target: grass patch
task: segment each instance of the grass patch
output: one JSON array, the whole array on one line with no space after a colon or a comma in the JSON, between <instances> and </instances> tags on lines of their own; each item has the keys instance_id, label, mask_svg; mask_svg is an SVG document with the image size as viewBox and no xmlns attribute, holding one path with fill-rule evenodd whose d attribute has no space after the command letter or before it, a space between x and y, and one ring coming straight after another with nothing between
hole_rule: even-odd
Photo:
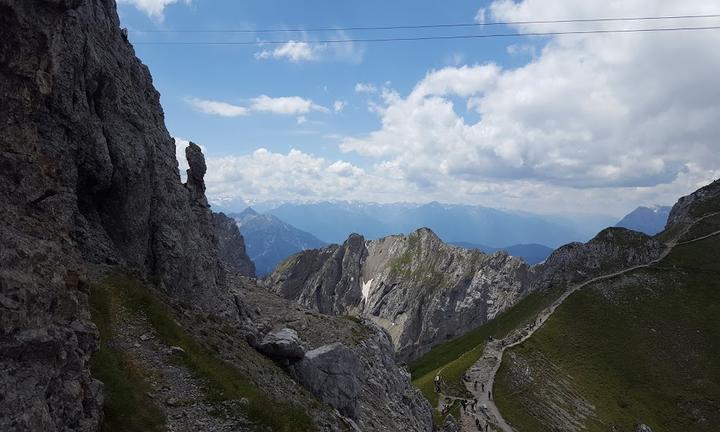
<instances>
[{"instance_id":1,"label":"grass patch","mask_svg":"<svg viewBox=\"0 0 720 432\"><path fill-rule=\"evenodd\" d=\"M110 347L109 343L112 338L113 298L109 290L105 287L95 285L91 287L90 302L91 318L100 331L100 341L99 348L92 358L91 367L92 375L104 383L104 416L102 428L103 432L136 432L147 431L152 432L165 430L165 414L147 394L152 388L145 379L146 372L141 368L140 364L126 354Z\"/></svg>"},{"instance_id":2,"label":"grass patch","mask_svg":"<svg viewBox=\"0 0 720 432\"><path fill-rule=\"evenodd\" d=\"M556 288L551 291L531 293L512 308L489 322L465 334L450 341L438 345L426 354L408 366L413 378L413 383L431 403L433 407L437 407L438 398L434 390L434 377L439 373L445 382L444 393L458 397L467 397L468 393L462 381L462 376L482 355L485 343L490 336L503 337L515 329L531 321L543 309L549 305L561 294L561 290Z\"/></svg>"},{"instance_id":3,"label":"grass patch","mask_svg":"<svg viewBox=\"0 0 720 432\"><path fill-rule=\"evenodd\" d=\"M546 358L560 369L547 374L559 373L572 378L574 389L595 407L598 421L587 420L585 426L589 432L604 432L614 427L622 431L630 431L637 422L648 424L656 432L686 431L715 432L720 421L720 313L720 244L716 237L695 243L676 247L659 265L633 272L637 278L620 286L616 280L589 287L572 295L534 336L511 352L529 360ZM506 355L496 380L496 401L504 416L520 431L542 431L551 429L550 425L527 413L535 406L540 406L552 394L532 387L548 388L553 382L536 382L524 389L514 388ZM544 372L535 370L533 376L542 381Z\"/></svg>"},{"instance_id":4,"label":"grass patch","mask_svg":"<svg viewBox=\"0 0 720 432\"><path fill-rule=\"evenodd\" d=\"M189 370L205 384L204 388L207 399L210 403L246 398L249 402L243 413L250 419L274 431L311 431L316 429L308 415L300 408L270 398L266 395L235 367L215 356L213 352L190 336L176 323L172 310L158 299L151 289L137 279L121 271L116 271L98 286L94 290L99 301L106 303L116 298L132 312L145 315L162 340L166 345L182 347L186 353L175 357L175 361ZM110 332L112 327L103 322L101 332ZM100 310L106 309L104 305L99 305Z\"/></svg>"}]
</instances>

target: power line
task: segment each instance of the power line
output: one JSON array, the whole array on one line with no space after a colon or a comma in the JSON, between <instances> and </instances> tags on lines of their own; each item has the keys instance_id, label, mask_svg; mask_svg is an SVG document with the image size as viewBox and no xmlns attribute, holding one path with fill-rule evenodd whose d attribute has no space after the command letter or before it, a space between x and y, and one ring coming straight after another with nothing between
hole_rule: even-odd
<instances>
[{"instance_id":1,"label":"power line","mask_svg":"<svg viewBox=\"0 0 720 432\"><path fill-rule=\"evenodd\" d=\"M346 27L325 27L301 29L297 28L289 29L272 28L260 29L234 29L222 30L200 29L170 30L133 30L132 33L289 33L312 32L343 31L365 31L388 30L401 30L447 28L478 27L509 25L551 24L574 23L613 22L669 20L708 18L719 18L720 14L706 14L702 15L683 15L661 16L627 17L596 18L578 19L537 20L529 21L513 21L478 23L455 23L412 25L374 26Z\"/></svg>"},{"instance_id":2,"label":"power line","mask_svg":"<svg viewBox=\"0 0 720 432\"><path fill-rule=\"evenodd\" d=\"M532 36L551 36L620 33L642 33L709 30L719 30L720 26L706 26L702 27L667 27L661 28L627 29L587 30L540 32L502 33L471 35L456 35L432 36L374 38L329 39L308 41L283 40L261 41L175 41L165 41L133 42L134 45L234 45L249 46L278 45L290 43L324 44L347 43L401 42L410 41L445 40L474 39Z\"/></svg>"}]
</instances>

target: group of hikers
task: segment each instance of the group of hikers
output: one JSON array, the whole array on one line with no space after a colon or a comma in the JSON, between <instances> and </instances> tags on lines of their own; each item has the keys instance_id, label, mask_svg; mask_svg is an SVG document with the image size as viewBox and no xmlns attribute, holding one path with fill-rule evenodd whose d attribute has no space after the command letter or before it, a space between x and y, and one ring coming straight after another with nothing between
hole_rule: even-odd
<instances>
[{"instance_id":1,"label":"group of hikers","mask_svg":"<svg viewBox=\"0 0 720 432\"><path fill-rule=\"evenodd\" d=\"M472 400L460 399L461 412L471 415L478 413L477 406L478 400L474 397ZM489 431L489 423L484 423L475 415L475 424L478 431ZM441 393L442 389L442 380L439 375L436 375L434 380L435 390L436 393ZM444 416L449 413L453 405L452 401L448 398L444 407L441 413ZM485 393L485 383L475 380L473 383L474 390L477 391L479 385L481 392ZM462 378L464 382L470 382L470 377L465 373ZM491 390L488 389L488 399L492 400L492 395ZM483 404L481 407L484 411L488 408Z\"/></svg>"}]
</instances>

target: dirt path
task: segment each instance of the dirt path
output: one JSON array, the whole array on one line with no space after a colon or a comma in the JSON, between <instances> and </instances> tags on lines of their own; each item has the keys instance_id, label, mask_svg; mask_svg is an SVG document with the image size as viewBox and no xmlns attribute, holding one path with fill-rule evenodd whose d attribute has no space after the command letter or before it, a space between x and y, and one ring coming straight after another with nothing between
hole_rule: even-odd
<instances>
[{"instance_id":1,"label":"dirt path","mask_svg":"<svg viewBox=\"0 0 720 432\"><path fill-rule=\"evenodd\" d=\"M684 245L705 239L720 234L720 230L691 240L680 242L673 240L667 243L666 248L658 258L648 263L631 267L612 273L592 278L569 289L548 307L539 313L533 322L521 328L517 329L502 339L489 341L485 346L482 356L466 373L469 379L464 385L477 401L477 409L463 411L462 426L462 431L478 431L475 419L479 419L481 426L487 425L489 431L515 432L513 428L504 420L493 400L492 394L495 376L501 364L504 351L509 347L513 347L520 344L532 336L552 315L563 302L575 292L591 284L656 264L662 260L678 245ZM687 232L694 224L704 219L720 214L720 212L707 215L699 219L685 229L683 233Z\"/></svg>"},{"instance_id":2,"label":"dirt path","mask_svg":"<svg viewBox=\"0 0 720 432\"><path fill-rule=\"evenodd\" d=\"M113 347L125 353L143 371L152 391L148 394L166 415L166 427L168 432L190 432L194 431L223 432L233 432L250 430L250 422L238 415L241 409L239 401L210 404L206 401L203 385L189 370L176 364L172 359L173 351L179 349L165 345L160 339L152 326L145 316L130 314L123 307L116 304L117 321L113 323Z\"/></svg>"}]
</instances>

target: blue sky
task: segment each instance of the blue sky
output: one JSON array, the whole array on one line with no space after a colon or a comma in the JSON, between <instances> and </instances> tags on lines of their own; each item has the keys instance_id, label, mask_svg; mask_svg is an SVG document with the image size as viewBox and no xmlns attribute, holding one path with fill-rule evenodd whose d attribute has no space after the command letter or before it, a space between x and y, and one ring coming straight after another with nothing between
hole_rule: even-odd
<instances>
[{"instance_id":1,"label":"blue sky","mask_svg":"<svg viewBox=\"0 0 720 432\"><path fill-rule=\"evenodd\" d=\"M204 30L335 27L426 24L686 14L719 12L705 2L646 1L614 3L591 1L579 5L570 0L478 1L350 1L120 0L121 24L128 28L138 56L150 67L166 114L167 127L173 136L202 144L208 159L208 195L215 202L245 199L249 201L345 199L387 202L439 200L545 212L584 209L588 211L620 214L640 204L669 203L717 175L717 122L710 121L720 112L714 79L720 59L703 48L718 42L718 32L695 32L688 34L618 35L546 38L516 38L378 43L312 44L313 40L351 37L466 34L569 29L558 25L369 32L277 33L163 33L156 30ZM295 40L289 45L231 46L185 45L146 45L141 42L182 41L258 41ZM675 70L679 52L688 69ZM690 24L719 23L705 19ZM595 29L617 24L600 23Z\"/></svg>"}]
</instances>

